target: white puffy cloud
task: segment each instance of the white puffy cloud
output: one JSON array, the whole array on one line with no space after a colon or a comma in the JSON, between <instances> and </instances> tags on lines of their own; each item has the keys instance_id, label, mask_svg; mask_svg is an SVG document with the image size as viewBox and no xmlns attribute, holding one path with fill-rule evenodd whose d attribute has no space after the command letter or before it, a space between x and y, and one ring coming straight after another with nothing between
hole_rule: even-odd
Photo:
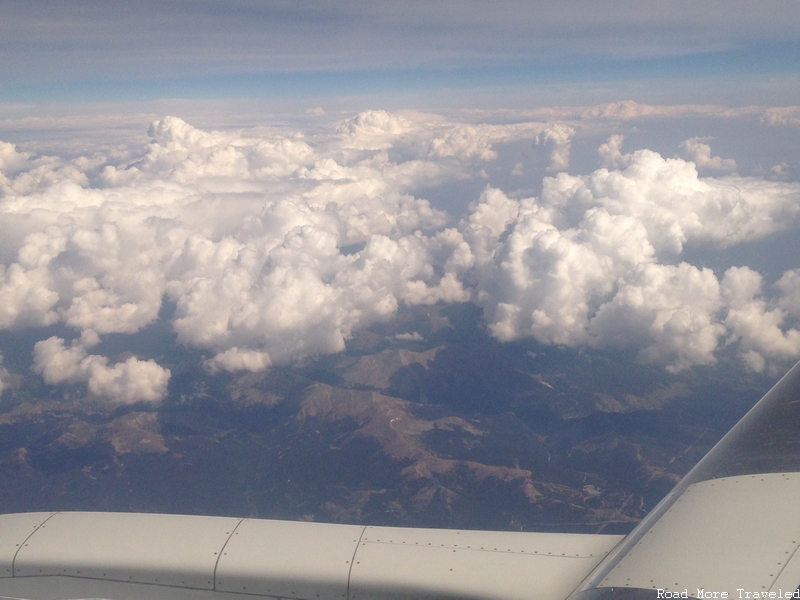
<instances>
[{"instance_id":1,"label":"white puffy cloud","mask_svg":"<svg viewBox=\"0 0 800 600\"><path fill-rule=\"evenodd\" d=\"M58 315L53 309L58 300L58 294L51 289L51 276L45 269L37 269L27 270L16 262L8 266L0 265L0 327L6 328L14 326L46 326L58 321Z\"/></svg>"},{"instance_id":2,"label":"white puffy cloud","mask_svg":"<svg viewBox=\"0 0 800 600\"><path fill-rule=\"evenodd\" d=\"M730 176L722 178L701 178L694 164L679 158L665 158L651 150L640 150L624 155L620 151L622 139L616 135L600 148L602 159L618 168L602 168L587 176L573 176L562 173L553 178L546 178L540 204L557 210L564 224L573 222L591 207L601 206L611 213L630 216L647 228L649 240L657 252L665 251L680 254L685 243L709 241L724 246L764 237L785 227L800 211L797 201L800 185L776 183L757 178Z\"/></svg>"},{"instance_id":3,"label":"white puffy cloud","mask_svg":"<svg viewBox=\"0 0 800 600\"><path fill-rule=\"evenodd\" d=\"M3 250L10 260L0 267L0 327L42 326L60 322L95 337L111 333L134 333L157 318L164 296L177 304L173 325L181 342L209 349L216 354L206 363L209 369L258 369L310 355L340 351L353 330L392 316L400 304L427 304L468 300L471 294L457 275L465 269L455 251L469 249L456 231L440 231L447 216L410 191L441 181L442 173L470 175L465 163L476 154L469 148L431 159L431 141L463 129L461 124L448 125L437 116L369 111L343 123L336 131L307 140L300 132L264 131L257 133L202 131L172 116L152 124L146 154L125 164L91 166L98 174L94 185L79 177L11 194L17 182L30 174L24 169L50 164L52 173L64 169L61 159L34 159L3 146L18 171L0 205ZM106 367L101 356L83 356L84 344L67 348L50 341L37 354L38 371L49 381L85 381L94 394L112 396L112 381L121 381L138 363ZM488 128L487 144L532 129L528 126ZM420 151L409 160L391 161L386 151L395 144ZM345 253L341 248L356 244L359 250ZM64 374L56 368L63 363L72 366Z\"/></svg>"},{"instance_id":4,"label":"white puffy cloud","mask_svg":"<svg viewBox=\"0 0 800 600\"><path fill-rule=\"evenodd\" d=\"M721 305L718 280L710 269L699 269L684 262L676 266L644 263L619 282L618 289L611 300L601 306L591 320L589 327L593 343L602 347L630 348L637 350L639 359L645 363L666 365L667 369L674 372L699 364L715 363L714 352L726 328L716 318Z\"/></svg>"},{"instance_id":5,"label":"white puffy cloud","mask_svg":"<svg viewBox=\"0 0 800 600\"><path fill-rule=\"evenodd\" d=\"M205 366L210 372L214 373L220 370L224 370L232 372L245 370L255 372L263 371L271 365L271 360L268 354L264 352L249 350L242 350L235 346L218 354L214 357L205 362Z\"/></svg>"},{"instance_id":6,"label":"white puffy cloud","mask_svg":"<svg viewBox=\"0 0 800 600\"><path fill-rule=\"evenodd\" d=\"M485 161L497 159L497 154L492 148L493 138L491 130L470 125L466 125L456 129L448 131L444 136L433 139L430 143L429 155L437 157L449 157L453 156L466 157L475 156Z\"/></svg>"},{"instance_id":7,"label":"white puffy cloud","mask_svg":"<svg viewBox=\"0 0 800 600\"><path fill-rule=\"evenodd\" d=\"M568 164L569 144L574 131L570 126L560 123L547 124L535 122L524 122L513 124L502 125L486 124L454 124L450 123L440 124L436 130L439 134L428 143L428 156L438 158L454 157L463 160L477 158L483 161L492 161L497 159L497 153L494 149L495 145L523 139L533 139L537 143L550 144L552 148L553 162L562 161L564 153Z\"/></svg>"},{"instance_id":8,"label":"white puffy cloud","mask_svg":"<svg viewBox=\"0 0 800 600\"><path fill-rule=\"evenodd\" d=\"M621 149L625 136L620 134L616 134L609 137L607 141L599 147L598 152L601 159L602 166L611 169L620 167L626 165L629 161L630 156L622 154Z\"/></svg>"},{"instance_id":9,"label":"white puffy cloud","mask_svg":"<svg viewBox=\"0 0 800 600\"><path fill-rule=\"evenodd\" d=\"M0 171L4 174L12 173L17 169L24 165L29 158L31 154L18 152L15 146L7 142L0 142Z\"/></svg>"},{"instance_id":10,"label":"white puffy cloud","mask_svg":"<svg viewBox=\"0 0 800 600\"><path fill-rule=\"evenodd\" d=\"M742 356L747 365L757 371L762 371L771 359L794 359L800 356L800 331L793 328L783 329L786 313L780 306L771 306L762 293L762 276L747 267L732 267L726 271L722 281L722 292L728 308L728 312L724 322L730 332L731 339L738 342ZM786 289L791 285L793 277L787 273L781 281ZM793 309L793 298L784 298Z\"/></svg>"},{"instance_id":11,"label":"white puffy cloud","mask_svg":"<svg viewBox=\"0 0 800 600\"><path fill-rule=\"evenodd\" d=\"M530 336L547 343L633 349L644 362L661 364L674 371L715 361L715 353L723 339L736 340L751 368L763 368L751 355L785 359L800 356L794 331L784 329L781 309L769 310L752 297L746 315L728 292L722 293L714 272L684 263L676 265L658 263L660 254L681 255L685 243L710 242L721 247L764 237L787 226L796 216L800 189L796 184L776 184L755 178L700 178L694 164L680 159L666 159L648 149L622 154L622 136L612 136L599 152L608 166L583 177L561 173L544 181L542 197L513 200L499 190L487 189L461 226L476 261L476 300L484 307L490 331L502 341ZM788 274L783 278L784 303L794 305L797 286ZM756 317L772 324L771 334L757 334Z\"/></svg>"},{"instance_id":12,"label":"white puffy cloud","mask_svg":"<svg viewBox=\"0 0 800 600\"><path fill-rule=\"evenodd\" d=\"M680 145L680 149L684 158L693 161L700 168L725 171L735 171L737 167L734 159L723 159L718 156L712 156L710 146L704 142L704 138L695 137L683 141Z\"/></svg>"},{"instance_id":13,"label":"white puffy cloud","mask_svg":"<svg viewBox=\"0 0 800 600\"><path fill-rule=\"evenodd\" d=\"M764 122L774 126L796 126L800 125L800 107L796 106L790 106L786 107L775 107L764 109L761 119Z\"/></svg>"},{"instance_id":14,"label":"white puffy cloud","mask_svg":"<svg viewBox=\"0 0 800 600\"><path fill-rule=\"evenodd\" d=\"M781 294L779 301L780 308L790 315L796 318L800 318L800 269L793 269L785 272L778 282L776 283L776 287L780 290Z\"/></svg>"},{"instance_id":15,"label":"white puffy cloud","mask_svg":"<svg viewBox=\"0 0 800 600\"><path fill-rule=\"evenodd\" d=\"M74 345L52 337L36 344L35 367L47 382L84 382L91 393L128 402L163 398L170 373L152 361L131 358L116 364L86 351L107 334L133 334L157 319L165 297L177 307L171 322L180 342L207 350L209 371L259 370L314 355L341 351L354 331L393 316L401 305L473 301L483 306L488 330L502 341L532 337L546 343L631 349L643 360L675 370L712 362L720 343L737 343L751 366L760 369L755 353L767 363L797 353L787 318L800 316L797 276L788 272L778 285L780 299L767 299L763 290L737 293L733 270L721 285L712 272L679 261L687 243L723 247L763 238L794 223L800 206L799 184L736 176L700 177L698 166L731 168L696 137L683 143L693 162L644 149L623 153L623 135L612 135L599 150L604 167L584 176L564 173L578 125L555 120L497 124L453 122L437 115L367 111L327 129L304 133L283 128L204 132L173 116L154 122L145 150L122 161L101 157L63 159L20 152L8 143L0 146L0 328L37 328L60 323L81 334ZM456 226L418 192L445 183L481 177L499 155L498 146L521 139L550 147L552 176L544 179L540 197L519 197L488 186ZM760 320L774 324L769 336L752 324ZM617 106L611 113L643 108Z\"/></svg>"},{"instance_id":16,"label":"white puffy cloud","mask_svg":"<svg viewBox=\"0 0 800 600\"><path fill-rule=\"evenodd\" d=\"M165 397L170 376L170 371L158 365L152 360L142 361L132 357L108 367L108 359L98 355L87 355L85 348L80 342L67 347L63 338L52 337L36 343L34 350L34 369L43 376L46 383L50 384L86 382L90 393L116 402L129 403L142 401L157 402Z\"/></svg>"},{"instance_id":17,"label":"white puffy cloud","mask_svg":"<svg viewBox=\"0 0 800 600\"><path fill-rule=\"evenodd\" d=\"M387 149L392 147L394 139L415 129L417 124L400 114L393 114L383 110L371 110L363 112L341 124L338 129L344 139L344 147L362 150L374 150Z\"/></svg>"},{"instance_id":18,"label":"white puffy cloud","mask_svg":"<svg viewBox=\"0 0 800 600\"><path fill-rule=\"evenodd\" d=\"M395 335L395 338L402 341L423 341L424 337L417 332L411 333L407 332L405 333L400 333Z\"/></svg>"},{"instance_id":19,"label":"white puffy cloud","mask_svg":"<svg viewBox=\"0 0 800 600\"><path fill-rule=\"evenodd\" d=\"M479 297L489 311L490 329L499 339L508 340L530 335L548 343L575 345L587 342L587 327L592 302L608 294L614 282L624 271L625 266L592 247L592 242L602 237L603 230L633 228L627 248L614 247L612 253L647 253L646 240L635 222L625 217L611 217L608 213L595 211L579 227L561 231L552 223L548 214L534 203L523 201L520 212L506 241L494 249L492 263L481 283ZM645 245L637 249L637 243Z\"/></svg>"},{"instance_id":20,"label":"white puffy cloud","mask_svg":"<svg viewBox=\"0 0 800 600\"><path fill-rule=\"evenodd\" d=\"M548 125L537 137L537 143L548 145L551 147L549 171L559 171L566 170L569 166L569 157L571 141L575 133L575 129L568 125L559 122Z\"/></svg>"}]
</instances>

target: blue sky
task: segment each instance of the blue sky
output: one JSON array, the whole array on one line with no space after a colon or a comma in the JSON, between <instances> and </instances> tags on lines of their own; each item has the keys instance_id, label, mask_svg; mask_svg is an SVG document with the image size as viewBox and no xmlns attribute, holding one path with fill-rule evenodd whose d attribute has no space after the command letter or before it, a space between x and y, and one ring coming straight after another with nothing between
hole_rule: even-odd
<instances>
[{"instance_id":1,"label":"blue sky","mask_svg":"<svg viewBox=\"0 0 800 600\"><path fill-rule=\"evenodd\" d=\"M457 0L382 2L345 1L328 2L168 0L160 2L78 2L72 1L0 2L0 100L11 103L114 101L171 98L317 97L404 93L424 104L425 95L450 89L455 102L467 90L489 91L499 98L560 85L562 99L575 103L570 88L586 95L585 103L611 100L591 91L606 84L635 95L645 82L666 84L671 101L689 101L697 95L698 81L706 81L705 100L720 103L763 103L759 90L775 99L775 88L788 98L797 91L800 65L800 4L796 0L675 2L577 1Z\"/></svg>"}]
</instances>

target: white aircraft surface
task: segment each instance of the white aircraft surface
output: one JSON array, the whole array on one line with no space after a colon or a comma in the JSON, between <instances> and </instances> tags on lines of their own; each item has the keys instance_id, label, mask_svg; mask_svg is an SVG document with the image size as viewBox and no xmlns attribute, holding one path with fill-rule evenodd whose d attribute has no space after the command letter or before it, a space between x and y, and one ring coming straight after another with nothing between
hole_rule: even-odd
<instances>
[{"instance_id":1,"label":"white aircraft surface","mask_svg":"<svg viewBox=\"0 0 800 600\"><path fill-rule=\"evenodd\" d=\"M242 600L264 598L315 600L479 599L560 600L636 600L683 597L740 599L800 597L800 366L799 362L700 462L628 536L417 529L153 514L64 512L0 515L0 598L50 599L99 598L114 600Z\"/></svg>"}]
</instances>

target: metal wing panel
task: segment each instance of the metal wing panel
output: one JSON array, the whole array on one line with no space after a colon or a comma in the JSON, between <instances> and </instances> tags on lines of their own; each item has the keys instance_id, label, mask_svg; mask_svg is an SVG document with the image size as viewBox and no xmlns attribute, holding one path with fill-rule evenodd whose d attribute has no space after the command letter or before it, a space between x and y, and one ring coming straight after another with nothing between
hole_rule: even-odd
<instances>
[{"instance_id":1,"label":"metal wing panel","mask_svg":"<svg viewBox=\"0 0 800 600\"><path fill-rule=\"evenodd\" d=\"M216 589L221 591L279 596L289 598L307 598L325 600L341 600L347 598L348 579L352 560L364 526L245 519L241 523L223 551L217 570Z\"/></svg>"},{"instance_id":2,"label":"metal wing panel","mask_svg":"<svg viewBox=\"0 0 800 600\"><path fill-rule=\"evenodd\" d=\"M32 513L0 515L0 577L11 577L13 573L14 559L20 549L32 534L55 513L42 513Z\"/></svg>"},{"instance_id":3,"label":"metal wing panel","mask_svg":"<svg viewBox=\"0 0 800 600\"><path fill-rule=\"evenodd\" d=\"M548 600L565 598L620 540L622 536L438 530L368 527L359 545L350 581L350 599L355 600L398 600L402 598L428 598Z\"/></svg>"},{"instance_id":4,"label":"metal wing panel","mask_svg":"<svg viewBox=\"0 0 800 600\"><path fill-rule=\"evenodd\" d=\"M231 518L183 516L175 515L120 513L57 513L35 532L17 554L14 569L14 577L65 575L79 577L186 587L213 590L215 568L220 551L241 519Z\"/></svg>"},{"instance_id":5,"label":"metal wing panel","mask_svg":"<svg viewBox=\"0 0 800 600\"><path fill-rule=\"evenodd\" d=\"M800 599L800 591L797 591L800 586L800 556L799 547L795 548L793 553L787 557L788 559L785 566L778 577L773 584L770 591L781 595L780 597L786 598L786 592L792 592L794 600Z\"/></svg>"},{"instance_id":6,"label":"metal wing panel","mask_svg":"<svg viewBox=\"0 0 800 600\"><path fill-rule=\"evenodd\" d=\"M106 513L60 513L0 516L0 546L13 550L21 542L13 577L0 578L0 595L45 600L73 597L101 597L113 600L220 600L273 597L314 600L426 598L563 599L620 540L621 536L463 531L373 527L171 515Z\"/></svg>"},{"instance_id":7,"label":"metal wing panel","mask_svg":"<svg viewBox=\"0 0 800 600\"><path fill-rule=\"evenodd\" d=\"M729 598L738 598L737 589L769 591L800 544L800 473L776 474L772 473L710 480L691 485L602 581L599 587L628 587L658 589L698 596L698 589L713 592L727 592ZM789 591L794 591L800 581L795 581Z\"/></svg>"},{"instance_id":8,"label":"metal wing panel","mask_svg":"<svg viewBox=\"0 0 800 600\"><path fill-rule=\"evenodd\" d=\"M769 594L770 590L792 595L800 583L793 573L800 573L800 563L795 558L800 540L800 505L796 502L800 491L800 361L754 406L595 570L569 600L644 600L672 590L694 597L727 593L729 598L748 598L747 593Z\"/></svg>"}]
</instances>

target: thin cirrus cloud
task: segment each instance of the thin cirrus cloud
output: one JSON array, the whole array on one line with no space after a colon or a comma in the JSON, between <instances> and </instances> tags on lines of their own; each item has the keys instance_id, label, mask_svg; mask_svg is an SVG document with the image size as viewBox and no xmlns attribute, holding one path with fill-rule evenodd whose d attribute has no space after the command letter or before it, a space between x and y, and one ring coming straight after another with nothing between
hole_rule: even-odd
<instances>
[{"instance_id":1,"label":"thin cirrus cloud","mask_svg":"<svg viewBox=\"0 0 800 600\"><path fill-rule=\"evenodd\" d=\"M632 350L641 361L675 372L716 361L721 347L735 347L745 365L757 371L800 354L800 333L791 325L800 315L800 269L788 269L772 288L752 268L731 264L721 273L682 259L687 245L722 249L765 239L797 225L800 183L734 173L735 163L713 153L710 139L693 137L681 144L674 159L644 148L626 151L623 135L612 135L597 149L602 167L585 174L568 174L570 148L580 122L522 120L511 125L461 121L415 112L366 111L321 130L261 129L207 132L173 116L152 123L146 148L122 161L100 153L71 157L30 154L7 143L0 144L0 327L42 332L32 357L34 369L48 384L83 383L92 394L126 402L162 400L171 372L154 361L131 356L116 363L91 351L104 335L133 334L157 319L165 299L176 306L171 322L180 343L204 350L208 371L257 371L310 356L340 352L354 332L394 316L400 306L473 301L484 309L486 328L500 341L533 338L547 344ZM537 196L515 194L487 185L456 222L418 192L464 179L482 181L506 144L526 143L542 149L551 170ZM57 323L75 333L72 339L44 333Z\"/></svg>"},{"instance_id":2,"label":"thin cirrus cloud","mask_svg":"<svg viewBox=\"0 0 800 600\"><path fill-rule=\"evenodd\" d=\"M168 0L125 3L69 0L28 3L0 2L0 72L6 84L4 94L52 100L82 89L124 97L137 93L150 97L268 93L275 86L291 93L348 92L375 87L494 85L518 81L578 79L648 77L654 73L671 74L697 71L706 75L745 71L756 74L795 73L800 33L794 25L800 17L800 7L792 0L766 0L757 4L736 0L708 0L690 8L676 0L652 2L509 0L447 0L402 2L351 0L344 2L269 0Z\"/></svg>"}]
</instances>

